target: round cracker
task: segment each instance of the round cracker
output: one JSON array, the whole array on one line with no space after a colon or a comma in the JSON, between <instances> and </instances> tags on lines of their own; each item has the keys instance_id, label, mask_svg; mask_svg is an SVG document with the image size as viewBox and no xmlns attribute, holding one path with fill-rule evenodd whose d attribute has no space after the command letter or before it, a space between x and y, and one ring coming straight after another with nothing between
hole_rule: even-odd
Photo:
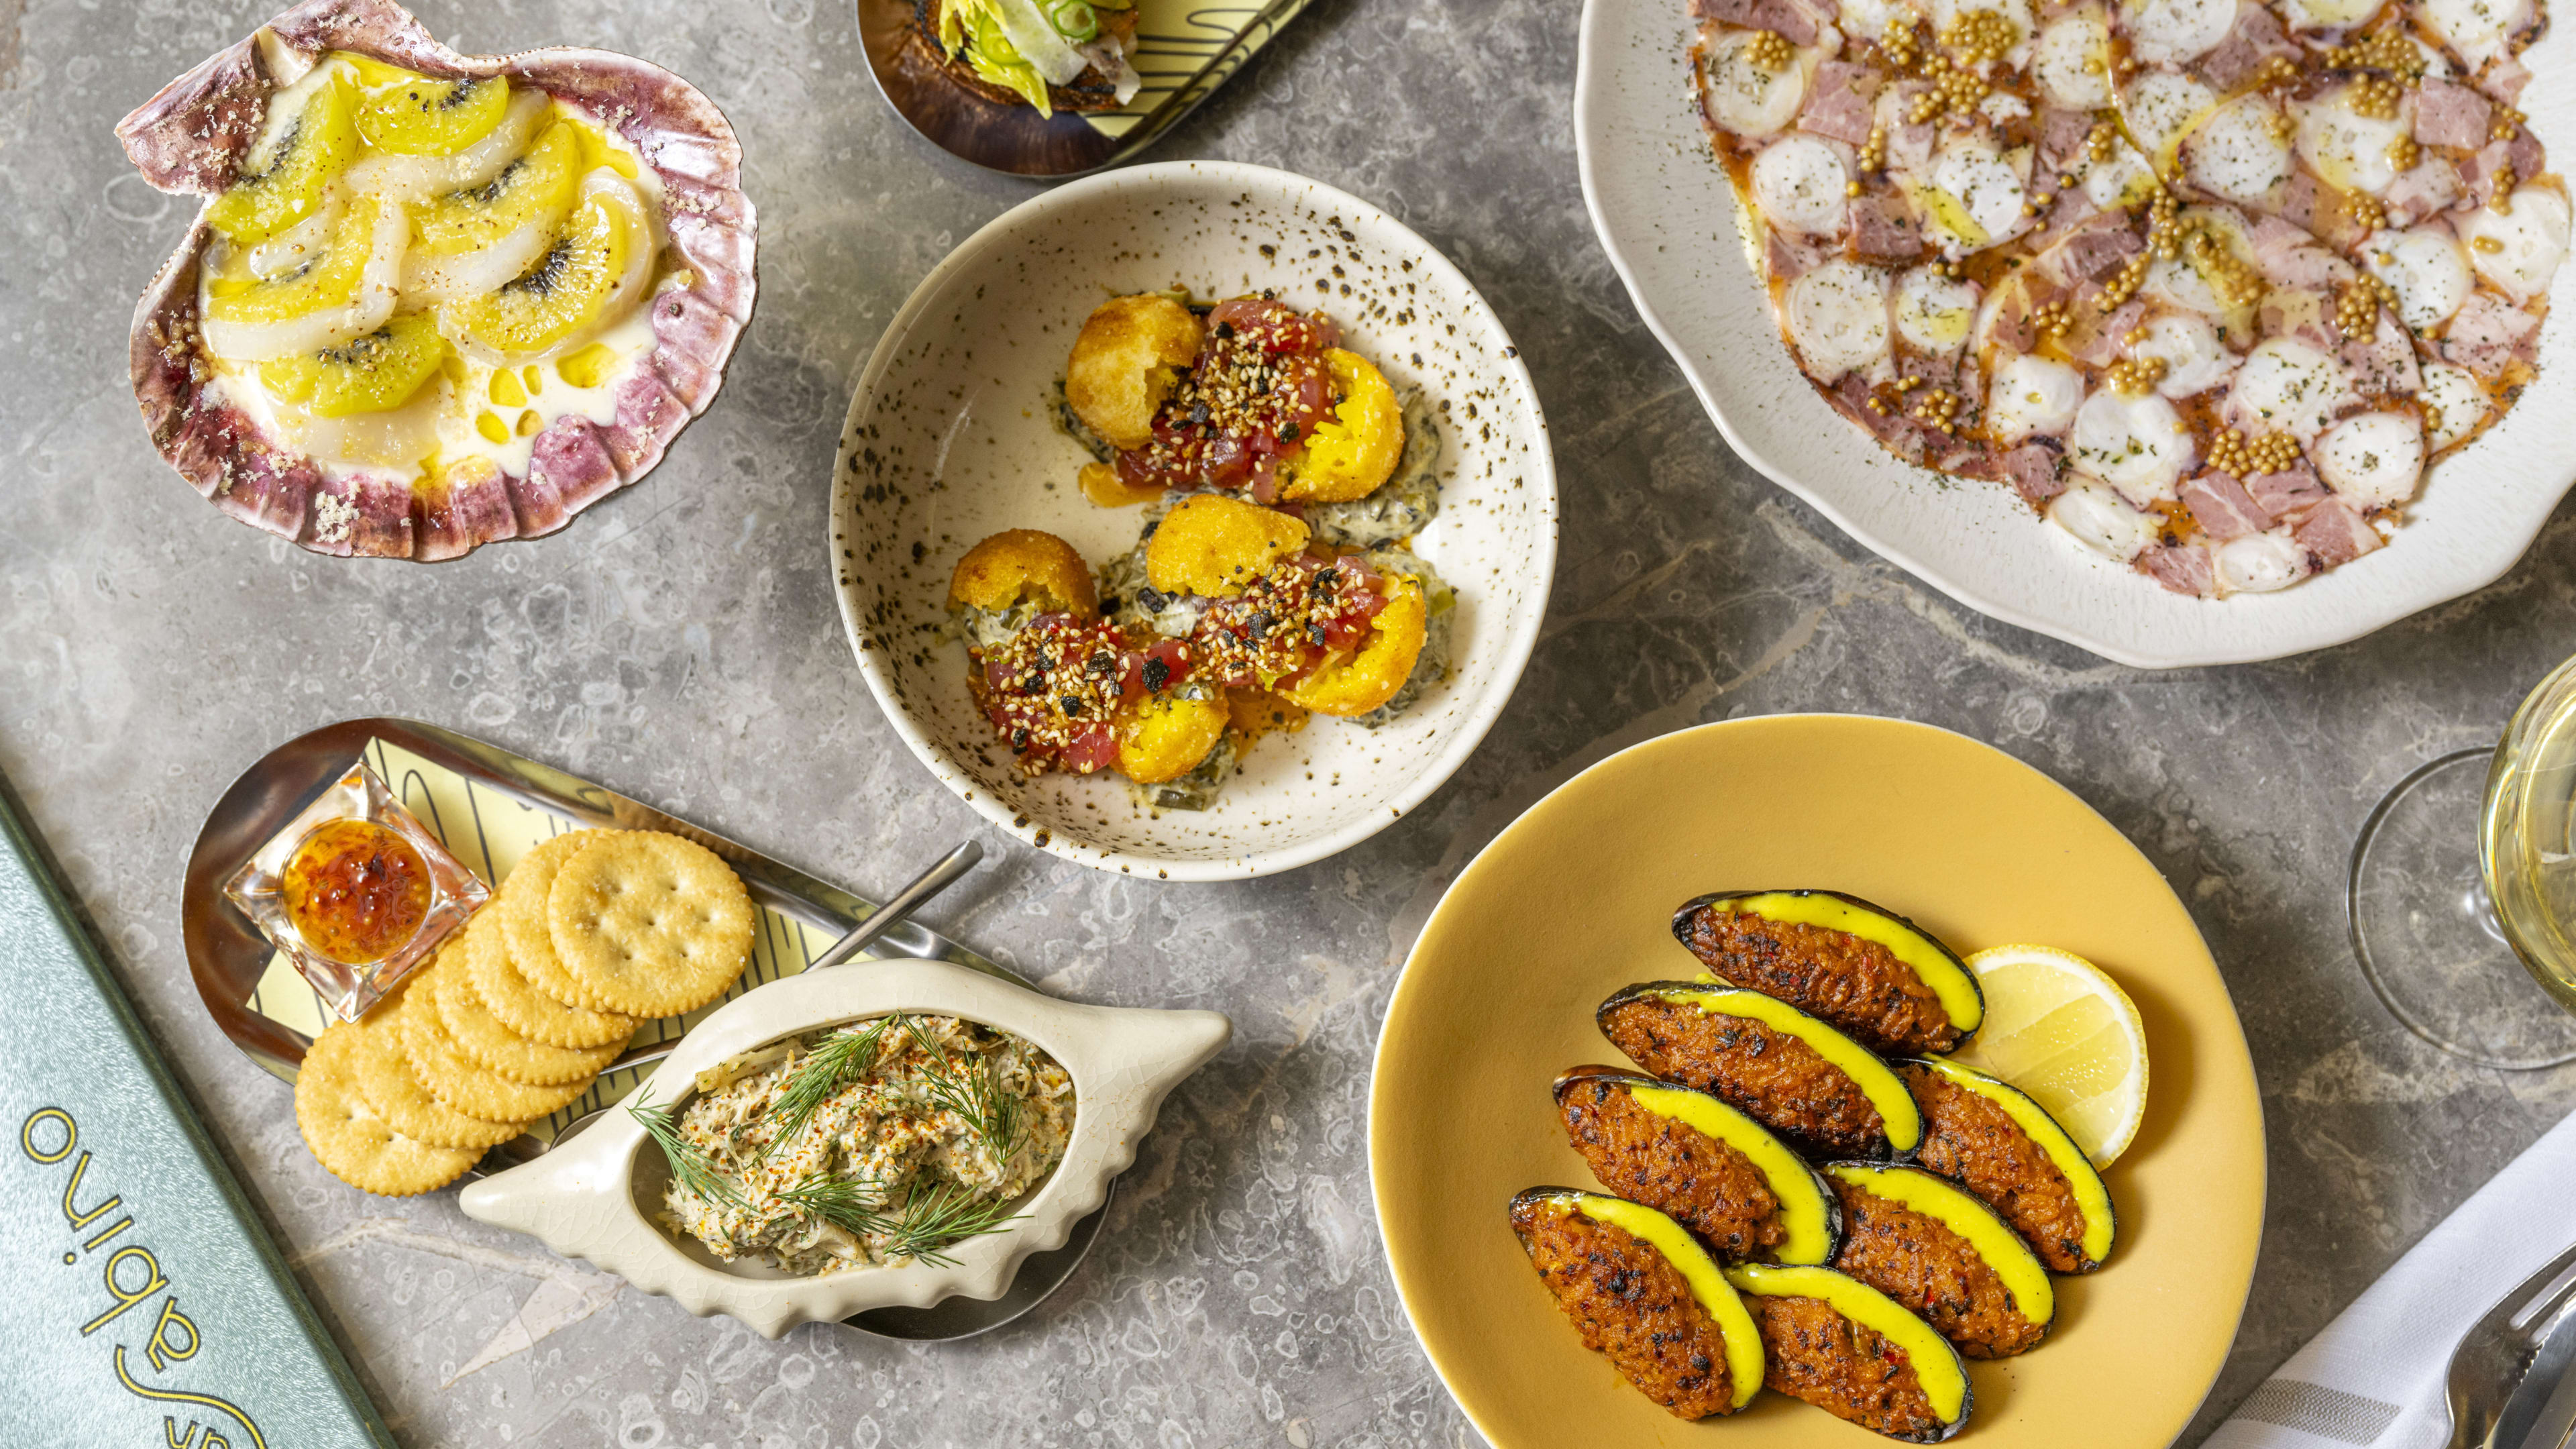
<instances>
[{"instance_id":1,"label":"round cracker","mask_svg":"<svg viewBox=\"0 0 2576 1449\"><path fill-rule=\"evenodd\" d=\"M565 1005L596 1009L604 1004L589 1000L584 987L560 962L551 940L548 917L549 894L560 867L588 844L622 832L586 828L551 837L525 855L502 882L496 902L512 962L537 991Z\"/></svg>"},{"instance_id":2,"label":"round cracker","mask_svg":"<svg viewBox=\"0 0 2576 1449\"><path fill-rule=\"evenodd\" d=\"M464 1055L447 1029L432 1000L422 1000L401 1015L404 1050L418 1080L438 1101L455 1111L488 1120L531 1122L557 1111L580 1097L590 1086L589 1078L564 1085L536 1086L516 1082L483 1068ZM445 962L432 969L443 973L448 968ZM434 990L436 981L419 983Z\"/></svg>"},{"instance_id":3,"label":"round cracker","mask_svg":"<svg viewBox=\"0 0 2576 1449\"><path fill-rule=\"evenodd\" d=\"M474 987L466 960L456 958L429 983L431 1004L462 1055L482 1068L523 1084L543 1086L583 1082L595 1077L615 1059L621 1048L616 1044L587 1049L570 1049L533 1041L514 1033L490 1011Z\"/></svg>"},{"instance_id":4,"label":"round cracker","mask_svg":"<svg viewBox=\"0 0 2576 1449\"><path fill-rule=\"evenodd\" d=\"M480 1161L482 1150L436 1146L405 1136L369 1108L354 1087L359 1032L349 1023L338 1023L325 1030L307 1050L294 1087L298 1129L317 1161L335 1176L359 1190L387 1196L409 1196L432 1191L456 1179Z\"/></svg>"},{"instance_id":5,"label":"round cracker","mask_svg":"<svg viewBox=\"0 0 2576 1449\"><path fill-rule=\"evenodd\" d=\"M425 1002L413 1001L407 985L395 998L382 1002L356 1024L352 1071L354 1089L365 1105L398 1133L433 1146L482 1151L518 1135L524 1124L491 1122L459 1113L443 1105L420 1084L403 1049L401 1016L407 1011L419 1009Z\"/></svg>"},{"instance_id":6,"label":"round cracker","mask_svg":"<svg viewBox=\"0 0 2576 1449\"><path fill-rule=\"evenodd\" d=\"M484 1008L518 1036L557 1047L578 1049L625 1044L639 1024L633 1017L565 1004L537 988L516 966L500 914L490 909L474 918L480 930L470 924L465 942L466 973Z\"/></svg>"},{"instance_id":7,"label":"round cracker","mask_svg":"<svg viewBox=\"0 0 2576 1449\"><path fill-rule=\"evenodd\" d=\"M589 843L558 869L548 901L548 921L558 959L599 1007L641 1017L681 1015L715 1000L742 974L748 963L756 925L748 893L735 873L712 850L676 836L652 832L624 832Z\"/></svg>"}]
</instances>

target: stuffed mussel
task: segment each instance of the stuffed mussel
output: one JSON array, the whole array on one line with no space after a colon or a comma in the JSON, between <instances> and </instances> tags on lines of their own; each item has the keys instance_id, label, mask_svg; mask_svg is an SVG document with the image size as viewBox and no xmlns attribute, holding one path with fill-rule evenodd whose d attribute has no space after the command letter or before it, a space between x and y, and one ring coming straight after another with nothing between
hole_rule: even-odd
<instances>
[{"instance_id":1,"label":"stuffed mussel","mask_svg":"<svg viewBox=\"0 0 2576 1449\"><path fill-rule=\"evenodd\" d=\"M1967 1358L2005 1358L2034 1348L2047 1334L2054 1316L2053 1289L2043 1264L2026 1242L1981 1200L1944 1179L1915 1167L1841 1162L1825 1168L1839 1201L1847 1231L1832 1266L1882 1291L1930 1323Z\"/></svg>"},{"instance_id":2,"label":"stuffed mussel","mask_svg":"<svg viewBox=\"0 0 2576 1449\"><path fill-rule=\"evenodd\" d=\"M1707 1251L1677 1222L1658 1211L1617 1198L1558 1187L1536 1187L1517 1194L1510 1203L1511 1225L1534 1266L1589 1348L1605 1354L1631 1384L1678 1417L1691 1420L1737 1412L1764 1386L1764 1354L1761 1337L1746 1306Z\"/></svg>"},{"instance_id":3,"label":"stuffed mussel","mask_svg":"<svg viewBox=\"0 0 2576 1449\"><path fill-rule=\"evenodd\" d=\"M2089 1272L2100 1266L2112 1249L2117 1223L2110 1194L2097 1170L2060 1124L2038 1103L2006 1082L1942 1058L1898 1062L1895 1068L1920 1105L1925 1126L1919 1162L1927 1170L1963 1184L2017 1229L2050 1270L2069 1273Z\"/></svg>"},{"instance_id":4,"label":"stuffed mussel","mask_svg":"<svg viewBox=\"0 0 2576 1449\"><path fill-rule=\"evenodd\" d=\"M1834 1192L1824 1179L1786 1144L1743 1112L1708 1094L1606 1066L1582 1066L1565 1073L1555 1084L1554 1096L1569 1139L1606 1188L1674 1217L1723 1258L1817 1264L1831 1262L1839 1242L1841 1212Z\"/></svg>"},{"instance_id":5,"label":"stuffed mussel","mask_svg":"<svg viewBox=\"0 0 2576 1449\"><path fill-rule=\"evenodd\" d=\"M1907 1442L1934 1443L1948 1439L1968 1422L1973 1396L1961 1356L1927 1323L1882 1292L1843 1273L1820 1267L1745 1264L1725 1269L1728 1281L1739 1291L1761 1334L1767 1364L1765 1385L1859 1426Z\"/></svg>"},{"instance_id":6,"label":"stuffed mussel","mask_svg":"<svg viewBox=\"0 0 2576 1449\"><path fill-rule=\"evenodd\" d=\"M1895 1056L1955 1051L1983 1021L1983 999L1975 977L1952 950L1908 920L1860 898L1823 889L1711 893L1684 903L1673 917L1673 934L1722 982L1768 994L1826 1020L1876 1052Z\"/></svg>"},{"instance_id":7,"label":"stuffed mussel","mask_svg":"<svg viewBox=\"0 0 2576 1449\"><path fill-rule=\"evenodd\" d=\"M318 553L441 560L494 540L546 534L654 467L681 429L709 406L754 301L755 214L740 185L741 153L731 127L706 96L661 67L601 51L555 48L496 58L457 54L391 0L306 0L173 82L117 127L143 179L164 192L207 198L185 238L137 306L130 339L131 384L156 448L217 509Z\"/></svg>"},{"instance_id":8,"label":"stuffed mussel","mask_svg":"<svg viewBox=\"0 0 2576 1449\"><path fill-rule=\"evenodd\" d=\"M1918 1146L1923 1125L1914 1100L1886 1063L1833 1025L1761 992L1687 982L1650 982L1627 987L1603 1002L1595 1021L1611 1043L1655 1075L1715 1095L1815 1155L1831 1158L1908 1158Z\"/></svg>"}]
</instances>

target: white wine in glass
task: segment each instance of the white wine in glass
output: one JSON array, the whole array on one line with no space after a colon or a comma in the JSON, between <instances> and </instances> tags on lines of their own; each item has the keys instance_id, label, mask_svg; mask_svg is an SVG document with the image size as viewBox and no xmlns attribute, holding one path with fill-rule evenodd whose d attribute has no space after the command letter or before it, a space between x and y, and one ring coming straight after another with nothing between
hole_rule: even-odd
<instances>
[{"instance_id":1,"label":"white wine in glass","mask_svg":"<svg viewBox=\"0 0 2576 1449\"><path fill-rule=\"evenodd\" d=\"M2576 1062L2576 658L2553 671L2519 706L2497 746L2448 754L2413 771L2385 796L2361 829L2348 878L2347 909L2353 950L2376 994L2408 1029L2433 1046L2482 1066L2520 1071Z\"/></svg>"},{"instance_id":2,"label":"white wine in glass","mask_svg":"<svg viewBox=\"0 0 2576 1449\"><path fill-rule=\"evenodd\" d=\"M2554 672L2520 707L2493 755L2483 813L2481 836L2482 873L2503 935L2534 979L2567 1010L2576 1012L2576 855L2576 741L2576 660Z\"/></svg>"}]
</instances>

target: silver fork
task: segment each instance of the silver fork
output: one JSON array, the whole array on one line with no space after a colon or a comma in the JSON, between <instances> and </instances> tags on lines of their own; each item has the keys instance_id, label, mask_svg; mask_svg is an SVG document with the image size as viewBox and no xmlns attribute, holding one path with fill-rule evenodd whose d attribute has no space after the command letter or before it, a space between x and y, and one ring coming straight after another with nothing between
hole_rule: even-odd
<instances>
[{"instance_id":1,"label":"silver fork","mask_svg":"<svg viewBox=\"0 0 2576 1449\"><path fill-rule=\"evenodd\" d=\"M2446 1397L2452 1429L2449 1449L2529 1449L2534 1443L2557 1449L2569 1435L2562 1414L2576 1414L2576 1381L2567 1378L2571 1361L2576 1361L2576 1246L2571 1246L2498 1301L2464 1336L2449 1362Z\"/></svg>"}]
</instances>

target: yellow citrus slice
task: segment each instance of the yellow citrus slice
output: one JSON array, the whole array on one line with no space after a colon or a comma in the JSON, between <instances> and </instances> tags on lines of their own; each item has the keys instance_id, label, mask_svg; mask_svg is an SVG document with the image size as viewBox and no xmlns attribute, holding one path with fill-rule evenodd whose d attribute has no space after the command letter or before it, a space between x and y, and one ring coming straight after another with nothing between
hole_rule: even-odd
<instances>
[{"instance_id":1,"label":"yellow citrus slice","mask_svg":"<svg viewBox=\"0 0 2576 1449\"><path fill-rule=\"evenodd\" d=\"M323 209L327 184L346 169L359 152L361 139L354 120L355 97L351 87L336 76L317 87L299 114L270 145L246 158L240 178L209 205L205 213L209 225L244 248L267 239Z\"/></svg>"},{"instance_id":2,"label":"yellow citrus slice","mask_svg":"<svg viewBox=\"0 0 2576 1449\"><path fill-rule=\"evenodd\" d=\"M395 409L410 401L438 370L448 350L431 314L423 312L394 317L382 328L333 347L261 362L260 382L281 401L305 404L316 417L335 418Z\"/></svg>"},{"instance_id":3,"label":"yellow citrus slice","mask_svg":"<svg viewBox=\"0 0 2576 1449\"><path fill-rule=\"evenodd\" d=\"M2107 1166L2129 1147L2142 1121L2149 1080L2149 1064L2142 1021L2134 1003L2110 977L2085 959L2057 948L2023 944L1989 948L1966 958L1986 999L1984 1024L1953 1059L2011 1083L2042 1104L2097 1166Z\"/></svg>"},{"instance_id":4,"label":"yellow citrus slice","mask_svg":"<svg viewBox=\"0 0 2576 1449\"><path fill-rule=\"evenodd\" d=\"M357 109L356 123L363 138L378 149L400 155L442 157L457 154L489 134L500 124L509 107L510 89L505 78L495 77L485 80L436 80L412 74L401 81L370 93Z\"/></svg>"}]
</instances>

